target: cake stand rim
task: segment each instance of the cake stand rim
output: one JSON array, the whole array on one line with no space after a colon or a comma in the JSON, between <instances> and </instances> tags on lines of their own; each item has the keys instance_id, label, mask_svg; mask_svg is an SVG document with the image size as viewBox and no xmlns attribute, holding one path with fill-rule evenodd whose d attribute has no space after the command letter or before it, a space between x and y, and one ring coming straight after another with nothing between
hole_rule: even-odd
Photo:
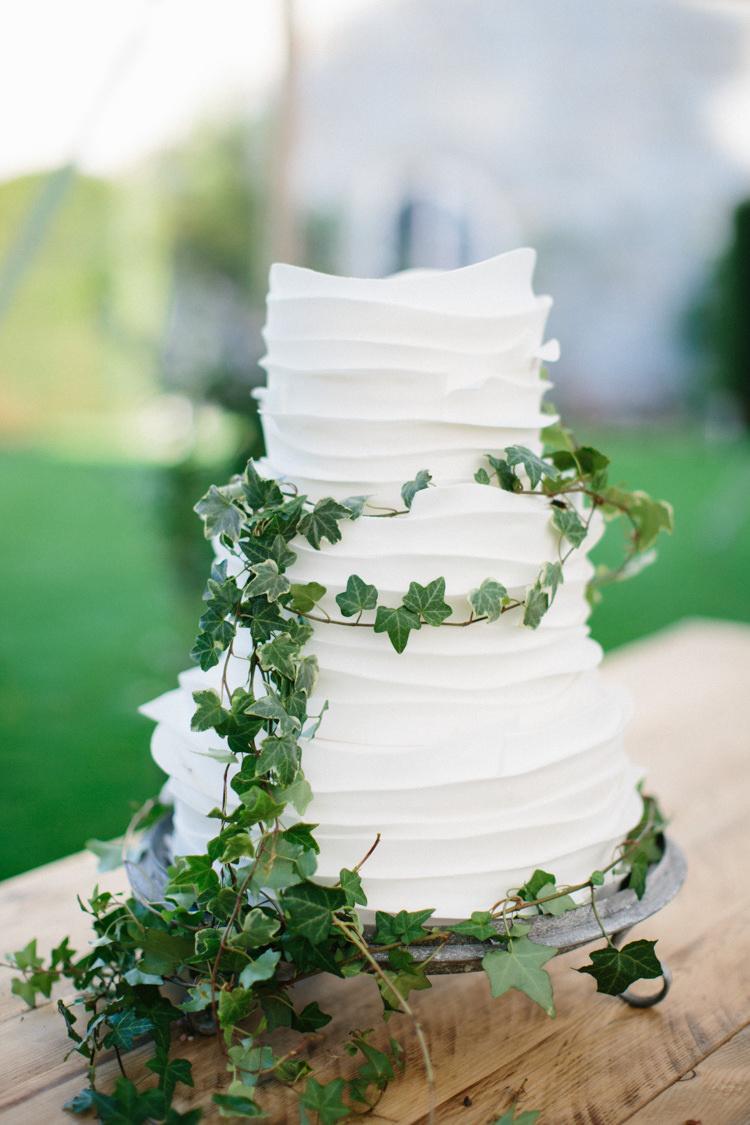
<instances>
[{"instance_id":1,"label":"cake stand rim","mask_svg":"<svg viewBox=\"0 0 750 1125\"><path fill-rule=\"evenodd\" d=\"M603 936L602 929L615 941L637 924L659 912L675 897L686 879L687 863L683 851L671 837L665 835L665 847L661 858L649 868L644 895L639 900L634 891L626 887L596 895L597 913L602 922L600 927L589 902L557 916L538 915L531 919L528 937L536 943L554 948L558 955L585 946ZM172 824L172 814L170 810L144 833L139 859L125 861L126 870L135 898L150 903L161 902L167 879L167 868L172 859L167 846ZM488 942L462 939L456 936L436 950L437 941L408 946L409 951L417 963L430 959L429 976L480 970L483 956L493 946ZM380 962L387 962L388 952L372 948L373 957ZM365 937L374 933L374 927L365 925ZM502 926L498 922L498 934L502 935Z\"/></svg>"}]
</instances>

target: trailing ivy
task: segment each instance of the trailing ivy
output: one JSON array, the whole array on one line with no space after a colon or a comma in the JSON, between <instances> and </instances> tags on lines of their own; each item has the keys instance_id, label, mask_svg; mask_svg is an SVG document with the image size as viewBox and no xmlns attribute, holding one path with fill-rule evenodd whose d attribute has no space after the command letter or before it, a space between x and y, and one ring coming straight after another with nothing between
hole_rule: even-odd
<instances>
[{"instance_id":1,"label":"trailing ivy","mask_svg":"<svg viewBox=\"0 0 750 1125\"><path fill-rule=\"evenodd\" d=\"M384 632L398 653L419 629L491 623L514 608L532 629L538 625L562 582L565 561L580 544L595 511L623 515L631 528L628 558L649 547L660 530L672 527L668 505L608 487L604 455L570 440L543 458L515 445L477 472L478 484L537 495L550 505L550 526L558 532L558 557L544 564L523 597L510 595L500 578L488 577L469 596L469 617L454 623L443 577L409 584L398 605L382 604L376 585L354 574L335 597L340 619L322 607L327 591L317 582L295 583L289 577L301 537L315 549L334 549L347 522L361 518L407 518L416 493L431 485L425 470L401 490L406 510L374 509L364 497L310 501L292 486L263 478L252 463L224 488L213 487L196 506L208 536L217 539L227 558L211 567L193 656L204 671L219 666L219 687L194 692L193 731L213 731L224 744L206 753L224 767L224 784L212 816L216 830L204 854L176 858L161 902L148 902L95 890L81 908L90 916L96 941L81 955L64 940L44 960L33 941L7 958L17 973L12 990L31 1007L65 978L78 993L72 1003L59 1002L72 1050L88 1060L90 1084L65 1107L75 1114L95 1113L103 1121L197 1122L201 1111L178 1112L173 1099L193 1081L189 1062L172 1054L175 1026L217 1034L223 1047L229 1083L214 1099L219 1116L236 1119L262 1116L259 1089L272 1079L297 1091L302 1121L324 1125L369 1112L404 1064L402 1050L395 1040L376 1046L369 1031L353 1030L343 1047L358 1062L350 1078L325 1081L296 1050L278 1053L272 1032L282 1028L303 1036L324 1027L331 1018L314 1003L297 1008L293 983L318 971L344 978L367 973L379 989L384 1012L402 1011L411 1019L422 1054L431 1117L435 1083L426 1039L410 996L430 987L429 960L414 958L414 947L427 943L434 951L457 939L484 943L483 964L494 996L518 989L552 1016L555 1010L546 965L557 950L535 944L528 935L534 914L562 914L587 894L598 919L594 892L609 872L621 875L640 898L645 889L648 867L662 854L664 821L653 798L643 797L643 817L606 867L576 886L559 886L554 874L542 871L463 921L443 928L431 922L433 910L377 912L374 932L365 934L356 909L368 905L359 872L378 841L331 886L316 884L316 826L303 821L312 794L304 773L304 747L324 718L325 705L314 714L310 706L317 679L317 660L305 650L316 622ZM581 971L593 976L600 991L617 991L661 971L652 942L638 941L616 951L602 926L606 944ZM153 1043L151 1088L136 1087L128 1076L123 1055L146 1039ZM114 1089L105 1095L96 1087L97 1060L106 1051L114 1051L124 1072ZM237 667L245 669L243 682L236 684Z\"/></svg>"}]
</instances>

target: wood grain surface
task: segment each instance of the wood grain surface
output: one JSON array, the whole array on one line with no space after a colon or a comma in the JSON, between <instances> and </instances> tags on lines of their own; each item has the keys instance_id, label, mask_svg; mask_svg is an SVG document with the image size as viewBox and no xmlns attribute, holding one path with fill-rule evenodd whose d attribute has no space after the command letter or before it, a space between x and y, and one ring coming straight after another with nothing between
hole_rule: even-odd
<instances>
[{"instance_id":1,"label":"wood grain surface","mask_svg":"<svg viewBox=\"0 0 750 1125\"><path fill-rule=\"evenodd\" d=\"M750 1121L750 916L744 884L750 843L750 628L726 623L692 621L616 652L605 661L605 674L632 690L637 713L629 732L629 749L672 819L670 832L688 854L688 882L674 902L634 933L659 940L657 950L673 971L675 981L666 1002L654 1009L635 1011L616 999L595 994L593 980L571 971L587 959L581 950L550 962L558 1013L553 1022L517 992L493 1001L483 974L434 979L432 990L412 996L427 1034L437 1078L437 1120L442 1123L489 1125L516 1099L521 1108L542 1110L540 1125L695 1125L748 1125ZM61 1105L85 1084L83 1061L76 1055L66 1060L68 1042L53 1003L29 1012L9 991L9 973L3 969L0 984L0 1121L28 1125L70 1121ZM33 935L46 951L66 932L80 949L87 938L86 918L78 910L74 895L88 893L97 879L92 856L77 855L0 884L0 931L3 949L18 949ZM341 981L325 977L302 983L294 995L299 1006L316 997L335 1018L311 1040L307 1054L328 1078L348 1070L339 1042L350 1027L379 1027L379 1001L371 979ZM426 1122L428 1105L419 1052L408 1022L396 1015L386 1031L404 1039L407 1071L386 1093L369 1120L410 1125ZM196 1086L179 1103L181 1109L198 1103L206 1108L205 1121L215 1121L209 1097L226 1079L223 1057L214 1040L181 1042L180 1054L192 1060ZM299 1120L291 1096L271 1085L262 1092L269 1122L288 1125ZM147 1045L128 1055L128 1070L137 1082L153 1080L142 1066L151 1053ZM98 878L101 885L122 890L125 876L118 872ZM117 1077L114 1059L102 1067L102 1088Z\"/></svg>"}]
</instances>

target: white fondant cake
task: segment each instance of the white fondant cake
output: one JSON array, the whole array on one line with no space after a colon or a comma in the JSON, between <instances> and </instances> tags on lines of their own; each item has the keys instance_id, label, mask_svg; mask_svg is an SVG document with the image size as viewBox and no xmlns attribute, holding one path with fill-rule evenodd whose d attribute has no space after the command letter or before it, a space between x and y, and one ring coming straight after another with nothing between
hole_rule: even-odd
<instances>
[{"instance_id":1,"label":"white fondant cake","mask_svg":"<svg viewBox=\"0 0 750 1125\"><path fill-rule=\"evenodd\" d=\"M566 562L564 583L537 631L523 626L518 612L468 628L421 628L400 655L374 631L318 623L308 648L319 660L320 677L310 711L330 702L318 735L304 749L303 767L315 794L304 820L315 823L321 850L316 878L335 882L341 868L358 862L380 832L380 843L361 871L371 909L431 908L444 919L487 908L541 866L565 882L578 882L609 862L614 847L639 817L638 772L622 749L627 703L599 679L600 647L588 636L585 586L593 568L582 550ZM313 499L368 494L373 504L400 506L400 485L427 468L435 485L416 494L410 515L342 523L343 541L317 550L296 538L292 581L318 581L328 589L323 607L340 618L334 599L353 573L376 585L385 604L398 604L412 579L424 583L442 575L456 621L469 616L468 593L492 576L519 597L558 548L548 500L476 484L473 478L485 455L516 443L541 451L542 396L549 384L539 377L541 359L555 359L556 343L541 344L550 300L531 291L534 251L523 249L453 272L412 271L380 280L339 278L285 265L272 267L266 331L268 388L259 393L270 473L290 479ZM214 732L191 733L192 690L219 686L221 670L183 672L177 688L142 709L157 722L151 749L168 776L175 807L175 854L202 852L217 826L204 815L221 801L223 766L201 753L221 742ZM247 663L230 661L229 687L245 682Z\"/></svg>"}]
</instances>

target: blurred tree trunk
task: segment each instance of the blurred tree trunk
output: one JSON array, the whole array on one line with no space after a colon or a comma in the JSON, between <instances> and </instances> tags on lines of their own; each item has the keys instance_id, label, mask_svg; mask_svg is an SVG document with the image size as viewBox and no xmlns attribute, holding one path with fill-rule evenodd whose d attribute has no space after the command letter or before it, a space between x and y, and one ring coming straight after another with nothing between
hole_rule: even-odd
<instances>
[{"instance_id":1,"label":"blurred tree trunk","mask_svg":"<svg viewBox=\"0 0 750 1125\"><path fill-rule=\"evenodd\" d=\"M299 68L299 38L296 24L295 0L280 0L284 57L282 74L273 127L269 216L271 261L298 261L299 247L297 225L291 185L293 156L297 121L298 74Z\"/></svg>"}]
</instances>

